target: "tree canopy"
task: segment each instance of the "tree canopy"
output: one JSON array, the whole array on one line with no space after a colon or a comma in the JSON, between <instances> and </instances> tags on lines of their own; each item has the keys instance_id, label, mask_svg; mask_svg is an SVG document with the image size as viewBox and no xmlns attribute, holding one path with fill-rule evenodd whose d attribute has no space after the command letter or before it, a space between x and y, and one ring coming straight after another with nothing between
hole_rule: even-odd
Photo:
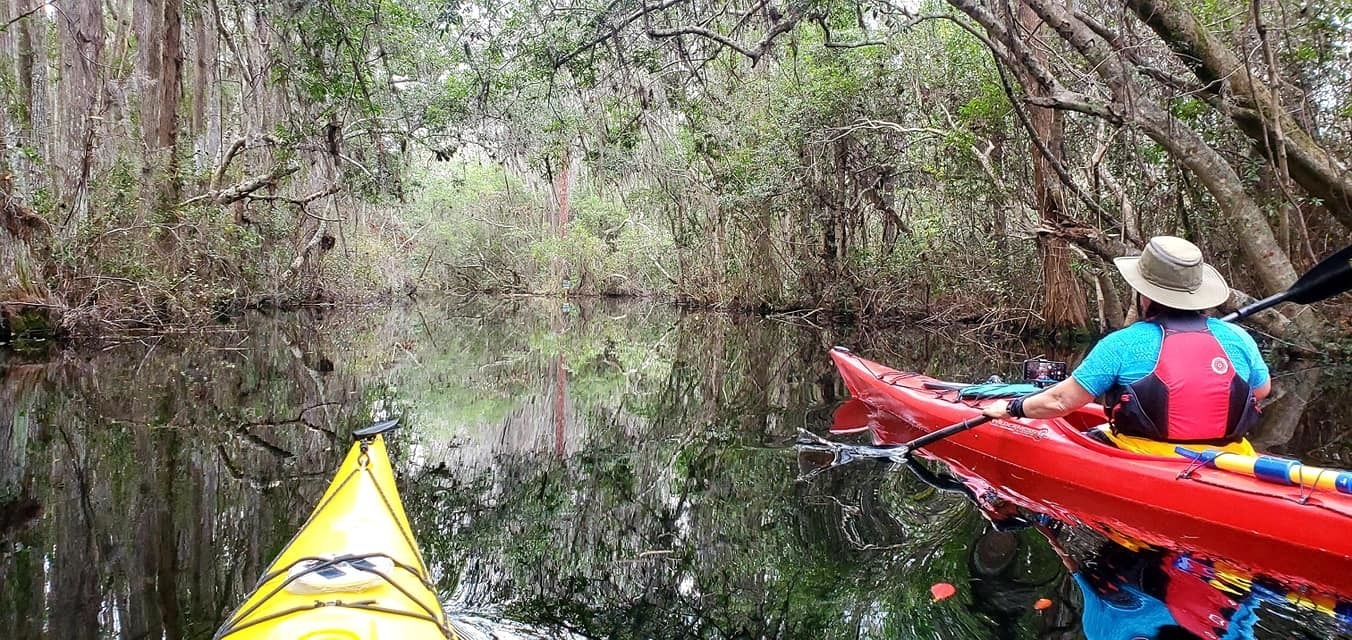
<instances>
[{"instance_id":1,"label":"tree canopy","mask_svg":"<svg viewBox=\"0 0 1352 640\"><path fill-rule=\"evenodd\" d=\"M193 320L243 306L317 299L351 299L425 288L645 295L711 305L984 323L1007 328L1113 328L1132 305L1109 263L1158 233L1190 237L1227 273L1237 302L1286 288L1301 270L1341 246L1352 223L1352 179L1347 176L1350 5L1344 0L1288 4L1207 0L1054 3L1046 0L792 0L573 0L542 3L493 0L184 0L16 1L0 9L1 153L5 160L0 297L10 330L25 317L71 326L93 318L119 326ZM1328 319L1317 311L1267 316L1270 333L1316 335Z\"/></svg>"}]
</instances>

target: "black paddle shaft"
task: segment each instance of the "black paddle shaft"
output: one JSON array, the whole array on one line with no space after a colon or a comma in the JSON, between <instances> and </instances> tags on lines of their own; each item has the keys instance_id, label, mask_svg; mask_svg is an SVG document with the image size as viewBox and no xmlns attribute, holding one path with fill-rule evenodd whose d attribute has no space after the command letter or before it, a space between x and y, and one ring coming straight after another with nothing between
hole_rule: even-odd
<instances>
[{"instance_id":1,"label":"black paddle shaft","mask_svg":"<svg viewBox=\"0 0 1352 640\"><path fill-rule=\"evenodd\" d=\"M1233 321L1253 314L1283 302L1289 301L1301 304L1309 304L1320 301L1352 289L1352 245L1349 246L1323 260L1300 278L1287 290L1247 305L1221 318L1225 321Z\"/></svg>"},{"instance_id":2,"label":"black paddle shaft","mask_svg":"<svg viewBox=\"0 0 1352 640\"><path fill-rule=\"evenodd\" d=\"M400 418L394 418L375 423L369 426L354 430L352 435L354 439L360 440L368 438L373 438L377 435L391 430L399 426Z\"/></svg>"},{"instance_id":3,"label":"black paddle shaft","mask_svg":"<svg viewBox=\"0 0 1352 640\"><path fill-rule=\"evenodd\" d=\"M911 451L958 433L974 428L991 420L990 416L980 415L929 433L897 446L897 452L893 455L905 456Z\"/></svg>"}]
</instances>

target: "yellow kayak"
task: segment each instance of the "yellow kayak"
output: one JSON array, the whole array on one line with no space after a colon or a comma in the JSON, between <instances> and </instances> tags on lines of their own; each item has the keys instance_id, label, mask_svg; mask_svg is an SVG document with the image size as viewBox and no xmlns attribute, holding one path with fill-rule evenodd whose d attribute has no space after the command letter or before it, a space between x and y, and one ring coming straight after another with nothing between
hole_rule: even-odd
<instances>
[{"instance_id":1,"label":"yellow kayak","mask_svg":"<svg viewBox=\"0 0 1352 640\"><path fill-rule=\"evenodd\" d=\"M448 623L409 525L396 486L381 432L394 428L397 421L387 421L357 432L359 437L308 520L263 575L253 592L216 632L215 638L234 640L367 640L458 639L457 634Z\"/></svg>"}]
</instances>

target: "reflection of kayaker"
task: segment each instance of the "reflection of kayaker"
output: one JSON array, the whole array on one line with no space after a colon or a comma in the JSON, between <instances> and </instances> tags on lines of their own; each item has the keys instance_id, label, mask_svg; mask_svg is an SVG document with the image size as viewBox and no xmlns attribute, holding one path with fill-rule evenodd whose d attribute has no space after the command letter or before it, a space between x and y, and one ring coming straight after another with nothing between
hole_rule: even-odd
<instances>
[{"instance_id":1,"label":"reflection of kayaker","mask_svg":"<svg viewBox=\"0 0 1352 640\"><path fill-rule=\"evenodd\" d=\"M1033 514L1021 514L1016 505L989 492L980 495L964 482L932 471L923 464L912 462L904 466L927 485L943 491L961 494L971 500L999 532L1034 527L1045 536L1081 591L1083 606L1082 626L1088 640L1151 638L1202 638L1208 640L1242 640L1252 638L1258 597L1231 587L1229 593L1218 588L1212 565L1172 551L1152 549L1116 535L1119 542L1105 541L1093 564L1086 568L1067 551L1057 535L1048 525L1050 519Z\"/></svg>"},{"instance_id":2,"label":"reflection of kayaker","mask_svg":"<svg viewBox=\"0 0 1352 640\"><path fill-rule=\"evenodd\" d=\"M1199 637L1209 640L1249 639L1253 637L1253 629L1258 620L1257 607L1260 600L1252 590L1224 592L1195 570L1204 564L1187 555L1170 552L1163 555L1160 566L1167 578L1166 591L1166 602L1178 623Z\"/></svg>"},{"instance_id":3,"label":"reflection of kayaker","mask_svg":"<svg viewBox=\"0 0 1352 640\"><path fill-rule=\"evenodd\" d=\"M1215 588L1203 578L1182 568L1191 560L1174 552L1145 548L1133 550L1113 542L1105 542L1091 563L1081 564L1067 551L1054 532L1043 526L1039 527L1079 587L1083 602L1082 627L1087 640L1118 640L1182 638L1203 638L1207 640L1244 640L1253 638L1253 628L1257 620L1256 607L1257 599L1248 593L1232 595Z\"/></svg>"},{"instance_id":4,"label":"reflection of kayaker","mask_svg":"<svg viewBox=\"0 0 1352 640\"><path fill-rule=\"evenodd\" d=\"M1004 541L1016 539L1013 532L1033 526L1048 539L1082 594L1083 612L1081 623L1089 640L1104 638L1200 638L1208 640L1252 640L1261 601L1282 608L1294 607L1322 612L1342 624L1352 623L1352 605L1328 596L1290 590L1277 582L1251 579L1239 568L1196 558L1190 554L1151 547L1115 530L1102 531L1107 537L1093 561L1081 564L1067 551L1059 539L1060 523L1042 514L1028 513L993 491L977 489L961 480L933 470L921 462L909 461L902 466L927 485L946 492L964 495L994 527L974 545L974 563L984 542L993 535Z\"/></svg>"},{"instance_id":5,"label":"reflection of kayaker","mask_svg":"<svg viewBox=\"0 0 1352 640\"><path fill-rule=\"evenodd\" d=\"M1082 627L1088 640L1194 638L1210 640L1240 640L1253 638L1252 629L1257 619L1255 610L1256 598L1244 597L1237 600L1211 585L1205 574L1195 572L1200 568L1209 566L1185 555L1139 547L1134 551L1111 541L1105 542L1093 565L1087 569L1067 551L1044 517L1021 514L1016 505L988 491L980 495L962 481L936 473L919 463L909 463L904 466L926 484L940 490L963 495L973 502L998 531L1011 531L1032 526L1044 534L1080 589L1083 603Z\"/></svg>"},{"instance_id":6,"label":"reflection of kayaker","mask_svg":"<svg viewBox=\"0 0 1352 640\"><path fill-rule=\"evenodd\" d=\"M1320 611L1345 624L1352 620L1352 605L1327 597L1287 589L1278 583L1245 577L1239 569L1198 559L1189 554L1151 547L1112 529L1103 531L1108 537L1093 560L1082 564L1067 551L1054 530L1060 524L1044 515L1022 512L1017 505L1000 497L997 492L977 490L963 481L931 470L922 463L910 462L903 465L929 487L966 496L994 526L989 535L1011 536L1010 531L1033 527L1045 536L1070 574L1082 596L1082 627L1088 640L1111 639L1201 638L1207 640L1252 640L1260 601ZM973 548L980 548L985 536Z\"/></svg>"}]
</instances>

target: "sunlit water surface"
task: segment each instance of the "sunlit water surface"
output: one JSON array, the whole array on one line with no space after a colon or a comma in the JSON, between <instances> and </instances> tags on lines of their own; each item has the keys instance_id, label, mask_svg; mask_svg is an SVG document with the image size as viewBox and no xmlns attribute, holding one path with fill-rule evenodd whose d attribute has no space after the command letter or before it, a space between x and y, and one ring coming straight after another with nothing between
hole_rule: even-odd
<instances>
[{"instance_id":1,"label":"sunlit water surface","mask_svg":"<svg viewBox=\"0 0 1352 640\"><path fill-rule=\"evenodd\" d=\"M847 344L872 359L957 380L1007 373L1047 347L988 343L965 329L868 331L715 313L684 313L663 305L509 299L421 302L415 305L331 313L253 315L198 335L120 339L49 354L5 354L0 362L0 638L208 638L305 518L347 447L347 433L379 414L402 414L405 424L392 441L405 502L445 604L466 638L1080 638L1099 629L1087 619L1082 594L1057 552L1038 531L996 532L962 496L932 489L907 471L871 462L811 474L821 462L793 450L794 435L801 429L825 433L833 411L847 397L826 354L832 344ZM1265 449L1350 467L1347 375L1327 368L1281 369L1277 385L1285 394L1267 412L1256 442ZM1246 615L1248 636L1261 638L1351 637L1334 612L1231 588L1231 616ZM1151 572L1166 556L1124 556L1087 532L1064 532L1068 552L1088 567ZM1215 635L1239 633L1240 620L1223 619ZM936 602L930 587L950 583L954 596ZM1073 361L1083 346L1049 351Z\"/></svg>"}]
</instances>

